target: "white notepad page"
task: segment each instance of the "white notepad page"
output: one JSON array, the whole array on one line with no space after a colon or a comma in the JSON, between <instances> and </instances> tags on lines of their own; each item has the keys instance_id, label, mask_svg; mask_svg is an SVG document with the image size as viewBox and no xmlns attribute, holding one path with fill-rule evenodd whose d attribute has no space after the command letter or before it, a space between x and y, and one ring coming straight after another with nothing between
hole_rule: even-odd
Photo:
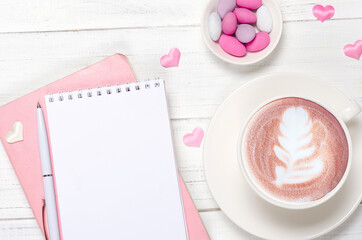
<instances>
[{"instance_id":1,"label":"white notepad page","mask_svg":"<svg viewBox=\"0 0 362 240\"><path fill-rule=\"evenodd\" d=\"M151 239L164 240L187 240L187 233L172 142L164 85L160 79L145 82L90 90L76 91L71 94L65 93L46 96L49 131L57 190L62 231L64 240L81 239L104 239L147 240ZM96 94L101 90L101 96Z\"/></svg>"}]
</instances>

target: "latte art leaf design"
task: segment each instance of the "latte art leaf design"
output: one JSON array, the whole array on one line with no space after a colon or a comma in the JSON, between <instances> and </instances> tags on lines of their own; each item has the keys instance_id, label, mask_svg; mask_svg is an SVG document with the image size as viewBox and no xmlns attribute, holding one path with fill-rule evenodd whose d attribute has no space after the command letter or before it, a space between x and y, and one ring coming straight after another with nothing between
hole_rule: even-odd
<instances>
[{"instance_id":1,"label":"latte art leaf design","mask_svg":"<svg viewBox=\"0 0 362 240\"><path fill-rule=\"evenodd\" d=\"M320 175L323 169L323 162L319 157L306 161L298 161L302 159L307 159L313 155L316 149L316 146L310 144L313 138L313 135L311 131L313 124L306 110L301 107L290 107L283 114L281 123L280 124L280 131L281 135L278 136L279 146L275 145L273 149L275 154L279 160L283 162L286 166L279 166L275 167L276 179L274 183L278 186L285 184L297 184L306 182Z\"/></svg>"}]
</instances>

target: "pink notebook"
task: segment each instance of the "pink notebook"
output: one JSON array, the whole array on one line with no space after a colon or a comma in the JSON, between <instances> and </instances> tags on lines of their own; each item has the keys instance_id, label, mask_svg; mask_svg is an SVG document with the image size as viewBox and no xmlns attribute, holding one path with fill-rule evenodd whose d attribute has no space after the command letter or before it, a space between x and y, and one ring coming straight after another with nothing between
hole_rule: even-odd
<instances>
[{"instance_id":1,"label":"pink notebook","mask_svg":"<svg viewBox=\"0 0 362 240\"><path fill-rule=\"evenodd\" d=\"M35 107L37 102L45 106L44 97L48 93L66 92L70 89L82 89L95 88L98 86L103 86L121 84L135 81L135 77L124 55L116 54L73 74L55 82L35 91L1 107L0 108L0 138L21 184L34 213L39 225L43 232L43 226L42 211L44 194L43 190L42 177L38 150ZM188 192L180 176L180 184L189 237L192 240L205 240L209 238L204 226ZM14 122L19 121L23 124L24 141L9 144L5 138L7 132L11 130ZM47 118L46 112L44 112L46 120Z\"/></svg>"}]
</instances>

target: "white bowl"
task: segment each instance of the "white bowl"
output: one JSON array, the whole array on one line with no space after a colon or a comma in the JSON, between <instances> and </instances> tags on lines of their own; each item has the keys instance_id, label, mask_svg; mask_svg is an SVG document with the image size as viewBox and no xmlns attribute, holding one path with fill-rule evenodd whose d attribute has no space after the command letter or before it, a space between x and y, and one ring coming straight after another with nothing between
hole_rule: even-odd
<instances>
[{"instance_id":1,"label":"white bowl","mask_svg":"<svg viewBox=\"0 0 362 240\"><path fill-rule=\"evenodd\" d=\"M208 28L208 19L210 14L217 11L217 7L219 0L210 0L204 11L203 16L201 22L201 28L203 37L206 44L211 51L217 56L221 59L227 62L239 65L246 65L253 64L262 60L268 56L277 46L281 37L283 21L281 12L279 7L275 0L263 0L263 4L268 8L272 16L273 22L273 28L269 35L271 40L269 45L261 51L257 52L247 52L246 56L242 57L235 57L225 52L220 46L218 42L215 42L210 38Z\"/></svg>"}]
</instances>

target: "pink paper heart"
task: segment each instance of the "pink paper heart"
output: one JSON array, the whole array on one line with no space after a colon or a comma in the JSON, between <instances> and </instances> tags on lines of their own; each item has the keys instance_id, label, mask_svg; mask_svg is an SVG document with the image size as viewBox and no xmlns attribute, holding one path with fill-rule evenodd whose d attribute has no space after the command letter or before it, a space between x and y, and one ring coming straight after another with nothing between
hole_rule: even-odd
<instances>
[{"instance_id":1,"label":"pink paper heart","mask_svg":"<svg viewBox=\"0 0 362 240\"><path fill-rule=\"evenodd\" d=\"M184 135L183 139L183 143L187 146L198 147L200 147L202 141L204 136L204 130L199 127L198 127L194 129L192 133Z\"/></svg>"},{"instance_id":2,"label":"pink paper heart","mask_svg":"<svg viewBox=\"0 0 362 240\"><path fill-rule=\"evenodd\" d=\"M333 6L329 5L325 6L325 7L321 5L315 5L313 8L313 12L314 16L322 22L333 17L335 13L335 10Z\"/></svg>"},{"instance_id":3,"label":"pink paper heart","mask_svg":"<svg viewBox=\"0 0 362 240\"><path fill-rule=\"evenodd\" d=\"M177 48L172 48L167 55L162 56L160 60L160 62L162 66L167 68L168 67L175 67L179 65L179 61L181 56L181 53L179 49Z\"/></svg>"},{"instance_id":4,"label":"pink paper heart","mask_svg":"<svg viewBox=\"0 0 362 240\"><path fill-rule=\"evenodd\" d=\"M362 40L358 40L353 44L348 44L345 46L343 50L345 55L352 58L359 60L362 54Z\"/></svg>"}]
</instances>

